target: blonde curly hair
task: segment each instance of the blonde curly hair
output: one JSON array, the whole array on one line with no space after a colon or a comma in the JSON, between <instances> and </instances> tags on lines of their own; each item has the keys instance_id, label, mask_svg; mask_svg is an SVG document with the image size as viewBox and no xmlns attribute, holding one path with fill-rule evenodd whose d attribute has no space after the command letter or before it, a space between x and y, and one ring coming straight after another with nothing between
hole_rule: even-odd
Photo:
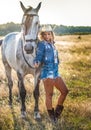
<instances>
[{"instance_id":1,"label":"blonde curly hair","mask_svg":"<svg viewBox=\"0 0 91 130\"><path fill-rule=\"evenodd\" d=\"M39 35L39 39L40 41L44 40L44 36L43 38L45 32L50 32L52 37L50 41L53 42L54 41L54 37L55 35L53 31L51 26L49 25L45 25L41 27Z\"/></svg>"},{"instance_id":2,"label":"blonde curly hair","mask_svg":"<svg viewBox=\"0 0 91 130\"><path fill-rule=\"evenodd\" d=\"M45 39L43 37L45 32L48 32L46 31L41 31L39 35L39 38L41 41ZM53 31L47 31L50 32L52 36L51 41L54 41L54 35L55 35Z\"/></svg>"}]
</instances>

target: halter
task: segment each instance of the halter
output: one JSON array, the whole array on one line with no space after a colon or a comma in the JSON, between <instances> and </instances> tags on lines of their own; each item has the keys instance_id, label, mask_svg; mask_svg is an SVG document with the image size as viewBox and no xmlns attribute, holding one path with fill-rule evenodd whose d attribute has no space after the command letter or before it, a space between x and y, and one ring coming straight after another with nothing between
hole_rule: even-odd
<instances>
[{"instance_id":1,"label":"halter","mask_svg":"<svg viewBox=\"0 0 91 130\"><path fill-rule=\"evenodd\" d=\"M24 54L23 47L23 43L21 41L21 45L23 57L25 61L30 68L34 69L34 67L28 63L28 60L27 62L26 58Z\"/></svg>"},{"instance_id":2,"label":"halter","mask_svg":"<svg viewBox=\"0 0 91 130\"><path fill-rule=\"evenodd\" d=\"M37 42L38 40L38 38L34 39L30 39L24 41L28 42Z\"/></svg>"},{"instance_id":3,"label":"halter","mask_svg":"<svg viewBox=\"0 0 91 130\"><path fill-rule=\"evenodd\" d=\"M21 45L23 57L25 61L30 68L35 69L31 64L29 64L25 56L23 49L23 43L21 41ZM25 39L25 37L23 33L24 39L24 41L27 42L38 42L38 37L35 38L37 39ZM30 16L31 17L36 16L40 17L36 14L26 14L25 12L24 16ZM22 24L20 25L22 25L26 24L22 22ZM34 57L32 54L31 55Z\"/></svg>"}]
</instances>

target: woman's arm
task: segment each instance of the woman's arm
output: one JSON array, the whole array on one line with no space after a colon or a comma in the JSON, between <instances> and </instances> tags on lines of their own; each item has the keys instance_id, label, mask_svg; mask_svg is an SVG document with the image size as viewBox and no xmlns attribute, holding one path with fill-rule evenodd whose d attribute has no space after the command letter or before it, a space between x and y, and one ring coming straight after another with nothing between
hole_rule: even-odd
<instances>
[{"instance_id":1,"label":"woman's arm","mask_svg":"<svg viewBox=\"0 0 91 130\"><path fill-rule=\"evenodd\" d=\"M44 55L45 47L43 42L39 42L41 43L38 43L37 51L36 52L36 56L34 60L34 66L37 67L42 63Z\"/></svg>"}]
</instances>

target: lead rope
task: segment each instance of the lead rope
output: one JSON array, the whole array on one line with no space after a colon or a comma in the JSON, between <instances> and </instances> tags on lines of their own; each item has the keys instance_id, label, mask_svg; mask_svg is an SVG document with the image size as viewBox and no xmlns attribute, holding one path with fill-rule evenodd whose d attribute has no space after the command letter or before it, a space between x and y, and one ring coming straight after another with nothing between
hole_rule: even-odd
<instances>
[{"instance_id":1,"label":"lead rope","mask_svg":"<svg viewBox=\"0 0 91 130\"><path fill-rule=\"evenodd\" d=\"M30 68L34 69L35 68L31 66L26 59L24 53L23 49L23 45L21 41L21 45L23 57L25 61Z\"/></svg>"}]
</instances>

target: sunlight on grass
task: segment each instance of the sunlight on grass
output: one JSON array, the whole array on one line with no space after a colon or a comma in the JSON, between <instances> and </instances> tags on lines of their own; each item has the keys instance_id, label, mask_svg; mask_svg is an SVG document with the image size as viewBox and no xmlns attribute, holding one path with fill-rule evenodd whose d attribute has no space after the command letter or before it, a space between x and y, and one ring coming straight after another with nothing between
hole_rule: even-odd
<instances>
[{"instance_id":1,"label":"sunlight on grass","mask_svg":"<svg viewBox=\"0 0 91 130\"><path fill-rule=\"evenodd\" d=\"M57 36L56 39L56 44L55 44L58 49L59 53L59 58L60 62L59 67L59 71L67 85L68 89L69 89L69 93L66 100L65 101L64 106L64 110L57 124L58 125L52 125L49 120L45 104L45 93L42 81L41 80L40 87L40 92L39 107L42 118L42 121L40 122L35 121L33 115L34 103L33 90L34 90L33 86L34 80L32 75L30 75L26 76L25 82L27 93L26 98L27 116L25 120L20 118L20 104L17 100L18 90L16 72L15 74L14 70L12 75L14 80L13 95L13 107L11 110L8 106L8 92L7 81L5 75L4 68L1 60L0 65L0 130L90 130L91 128L91 76L91 35L81 35L81 39L78 39L78 35L71 35L67 36ZM53 98L53 106L56 106L57 100L59 93L56 89L54 89ZM0 61L1 59L1 54L0 56Z\"/></svg>"}]
</instances>

